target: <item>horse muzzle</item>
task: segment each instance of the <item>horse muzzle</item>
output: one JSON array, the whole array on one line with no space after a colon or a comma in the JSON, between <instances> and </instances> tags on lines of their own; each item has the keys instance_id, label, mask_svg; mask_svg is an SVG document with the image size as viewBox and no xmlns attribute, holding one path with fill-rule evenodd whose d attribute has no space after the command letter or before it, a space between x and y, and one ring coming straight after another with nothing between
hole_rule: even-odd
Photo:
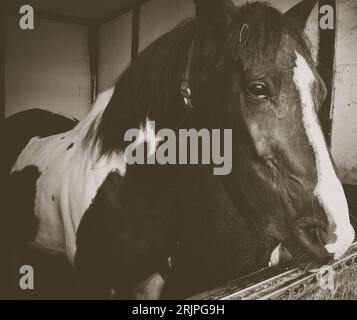
<instances>
[{"instance_id":1,"label":"horse muzzle","mask_svg":"<svg viewBox=\"0 0 357 320\"><path fill-rule=\"evenodd\" d=\"M302 249L307 253L317 260L322 262L331 260L333 258L333 254L329 253L325 247L328 242L328 226L324 223L316 220L312 218L305 218L298 219L295 223L293 232L295 240Z\"/></svg>"}]
</instances>

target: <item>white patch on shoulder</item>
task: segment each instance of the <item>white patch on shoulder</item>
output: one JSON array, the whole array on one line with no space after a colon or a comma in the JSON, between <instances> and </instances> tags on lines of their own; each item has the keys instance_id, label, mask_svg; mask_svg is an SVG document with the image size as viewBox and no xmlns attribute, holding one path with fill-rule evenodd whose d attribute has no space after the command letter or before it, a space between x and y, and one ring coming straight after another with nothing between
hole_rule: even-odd
<instances>
[{"instance_id":1,"label":"white patch on shoulder","mask_svg":"<svg viewBox=\"0 0 357 320\"><path fill-rule=\"evenodd\" d=\"M312 93L312 86L315 80L314 74L305 59L296 51L296 66L294 70L294 81L299 92L302 105L303 122L309 141L315 153L317 174L318 178L317 184L314 193L321 205L325 209L330 225L335 224L336 228L334 232L336 236L336 242L325 245L328 252L334 254L334 258L337 259L341 257L352 243L355 235L353 228L350 223L348 206L342 185L337 176L332 163L322 131L320 127L315 109Z\"/></svg>"},{"instance_id":2,"label":"white patch on shoulder","mask_svg":"<svg viewBox=\"0 0 357 320\"><path fill-rule=\"evenodd\" d=\"M103 157L98 161L99 149L94 145L94 152L85 152L82 147L83 140L92 122L96 120L105 109L113 93L113 88L99 95L89 115L71 131L45 138L32 138L18 158L11 172L21 171L28 166L37 166L41 174L37 182L37 192L35 202L35 213L40 222L39 231L35 240L35 244L51 250L65 252L72 263L76 249L76 234L81 218L90 205L98 190L110 172L117 172L124 177L126 173L126 167L123 153Z\"/></svg>"}]
</instances>

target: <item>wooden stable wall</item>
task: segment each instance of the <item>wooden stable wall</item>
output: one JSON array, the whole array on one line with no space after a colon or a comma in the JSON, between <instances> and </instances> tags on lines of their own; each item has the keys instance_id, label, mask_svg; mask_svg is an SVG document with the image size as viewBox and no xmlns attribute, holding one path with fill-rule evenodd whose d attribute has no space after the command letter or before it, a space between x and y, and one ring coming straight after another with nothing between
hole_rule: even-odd
<instances>
[{"instance_id":1,"label":"wooden stable wall","mask_svg":"<svg viewBox=\"0 0 357 320\"><path fill-rule=\"evenodd\" d=\"M336 58L335 81L334 102L332 136L332 152L340 172L342 178L345 183L357 185L357 2L354 0L337 0L337 17Z\"/></svg>"},{"instance_id":2,"label":"wooden stable wall","mask_svg":"<svg viewBox=\"0 0 357 320\"><path fill-rule=\"evenodd\" d=\"M131 60L132 54L131 50L132 48L132 12L128 12L100 26L98 34L98 93L102 92L114 85L118 77L129 64Z\"/></svg>"},{"instance_id":3,"label":"wooden stable wall","mask_svg":"<svg viewBox=\"0 0 357 320\"><path fill-rule=\"evenodd\" d=\"M5 115L7 116L29 108L41 108L70 115L82 119L90 109L90 82L89 61L87 39L87 26L73 23L49 20L35 17L35 30L21 30L19 26L19 15L10 14L6 20L5 72Z\"/></svg>"}]
</instances>

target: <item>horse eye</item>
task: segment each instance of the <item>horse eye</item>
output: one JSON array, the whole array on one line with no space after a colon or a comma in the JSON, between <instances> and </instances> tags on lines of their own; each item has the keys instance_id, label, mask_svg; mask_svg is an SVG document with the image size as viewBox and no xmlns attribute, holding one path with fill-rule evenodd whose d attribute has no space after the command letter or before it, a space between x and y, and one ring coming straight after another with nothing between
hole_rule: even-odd
<instances>
[{"instance_id":1,"label":"horse eye","mask_svg":"<svg viewBox=\"0 0 357 320\"><path fill-rule=\"evenodd\" d=\"M253 96L261 99L265 99L269 97L270 95L269 89L268 88L266 84L262 82L254 82L250 84L247 90L248 93Z\"/></svg>"}]
</instances>

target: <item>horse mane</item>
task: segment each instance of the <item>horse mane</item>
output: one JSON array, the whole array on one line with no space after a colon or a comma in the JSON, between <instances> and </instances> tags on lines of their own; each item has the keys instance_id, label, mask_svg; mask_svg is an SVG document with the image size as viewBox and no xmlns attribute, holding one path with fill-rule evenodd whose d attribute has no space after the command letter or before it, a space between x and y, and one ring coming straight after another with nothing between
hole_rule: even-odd
<instances>
[{"instance_id":1,"label":"horse mane","mask_svg":"<svg viewBox=\"0 0 357 320\"><path fill-rule=\"evenodd\" d=\"M271 58L273 62L276 55L284 33L288 33L309 57L310 51L309 43L299 22L285 16L279 11L265 3L255 2L237 8L232 24L226 34L220 38L211 29L200 26L195 18L186 21L148 46L129 66L121 75L116 83L114 93L104 112L92 123L83 142L83 148L99 146L99 155L104 156L123 149L125 145L124 140L124 135L127 130L133 128L140 128L148 118L154 120L158 123L165 123L166 127L175 127L185 111L180 90L183 74L188 62L189 51L193 42L195 43L192 61L191 79L193 88L200 77L210 78L210 72L217 71L229 62L232 65L244 57L259 59ZM249 26L244 30L244 25Z\"/></svg>"}]
</instances>

